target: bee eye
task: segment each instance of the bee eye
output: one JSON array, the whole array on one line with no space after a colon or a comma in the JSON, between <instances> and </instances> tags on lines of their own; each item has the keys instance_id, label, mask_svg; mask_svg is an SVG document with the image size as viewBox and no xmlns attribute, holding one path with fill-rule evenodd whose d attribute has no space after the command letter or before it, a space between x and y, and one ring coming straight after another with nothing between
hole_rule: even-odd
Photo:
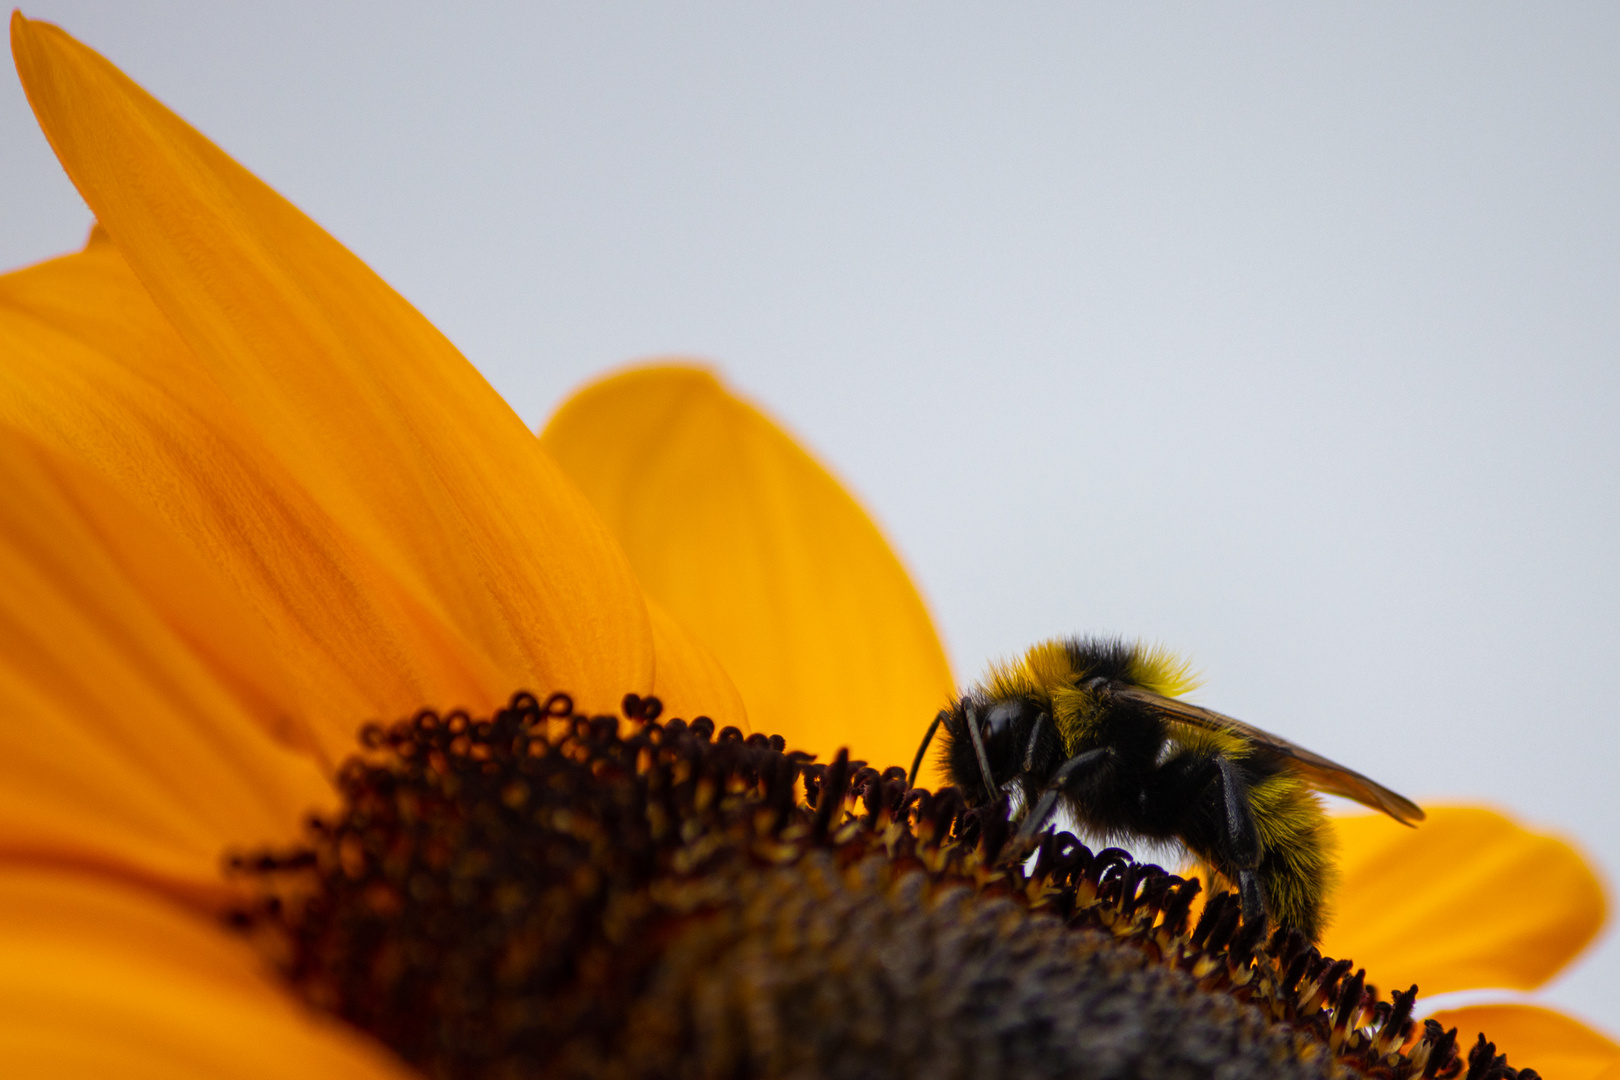
<instances>
[{"instance_id":1,"label":"bee eye","mask_svg":"<svg viewBox=\"0 0 1620 1080\"><path fill-rule=\"evenodd\" d=\"M982 730L987 750L993 756L997 756L1012 743L1017 722L1024 709L1024 702L999 702L985 713Z\"/></svg>"}]
</instances>

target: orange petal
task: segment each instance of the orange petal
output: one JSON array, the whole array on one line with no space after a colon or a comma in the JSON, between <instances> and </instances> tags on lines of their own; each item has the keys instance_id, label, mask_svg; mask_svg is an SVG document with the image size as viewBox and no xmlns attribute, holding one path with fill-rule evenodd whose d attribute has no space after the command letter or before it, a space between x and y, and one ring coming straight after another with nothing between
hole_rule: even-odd
<instances>
[{"instance_id":1,"label":"orange petal","mask_svg":"<svg viewBox=\"0 0 1620 1080\"><path fill-rule=\"evenodd\" d=\"M554 415L540 439L608 523L628 555L645 590L707 644L737 684L754 731L782 734L790 744L829 756L842 744L876 765L909 764L924 727L953 691L949 668L925 606L906 572L871 520L833 477L766 416L727 392L709 372L692 368L657 367L624 372L580 391Z\"/></svg>"},{"instance_id":2,"label":"orange petal","mask_svg":"<svg viewBox=\"0 0 1620 1080\"><path fill-rule=\"evenodd\" d=\"M1620 1045L1566 1014L1536 1006L1508 1004L1469 1007L1435 1012L1431 1017L1447 1029L1457 1027L1459 1048L1465 1055L1480 1033L1496 1045L1496 1054L1506 1054L1508 1065L1516 1069L1533 1068L1545 1080L1593 1080L1620 1069Z\"/></svg>"},{"instance_id":3,"label":"orange petal","mask_svg":"<svg viewBox=\"0 0 1620 1080\"><path fill-rule=\"evenodd\" d=\"M655 601L648 598L647 604L656 645L657 664L653 689L663 705L662 718L709 716L719 728L732 725L749 732L746 711L742 699L725 670L711 652L689 631Z\"/></svg>"},{"instance_id":4,"label":"orange petal","mask_svg":"<svg viewBox=\"0 0 1620 1080\"><path fill-rule=\"evenodd\" d=\"M1403 987L1415 981L1426 996L1472 988L1533 989L1569 963L1595 936L1606 918L1605 890L1584 859L1565 841L1527 831L1494 811L1471 807L1438 807L1414 830L1379 815L1336 818L1345 881L1322 950L1327 955L1352 958L1376 984Z\"/></svg>"},{"instance_id":5,"label":"orange petal","mask_svg":"<svg viewBox=\"0 0 1620 1080\"><path fill-rule=\"evenodd\" d=\"M216 576L144 512L90 473L8 428L0 431L0 647L0 858L96 866L210 903L218 895L220 853L232 845L286 841L304 812L332 798L331 790L311 760L286 749L265 732L285 722L284 677L256 622L244 616Z\"/></svg>"},{"instance_id":6,"label":"orange petal","mask_svg":"<svg viewBox=\"0 0 1620 1080\"><path fill-rule=\"evenodd\" d=\"M265 976L250 949L215 926L146 894L100 879L9 867L0 871L0 1054L7 1075L23 1080L100 1076L130 1079L188 1076L243 1080L313 1077L322 1080L410 1080L415 1074L358 1032L310 1013Z\"/></svg>"},{"instance_id":7,"label":"orange petal","mask_svg":"<svg viewBox=\"0 0 1620 1080\"><path fill-rule=\"evenodd\" d=\"M100 57L55 27L15 16L12 22L13 51L31 106L62 164L155 302L262 443L320 508L425 606L476 646L505 682L471 708L487 709L519 686L571 691L586 709L611 709L626 690L650 687L653 664L652 630L634 578L612 538L492 388L426 320L340 244Z\"/></svg>"},{"instance_id":8,"label":"orange petal","mask_svg":"<svg viewBox=\"0 0 1620 1080\"><path fill-rule=\"evenodd\" d=\"M116 249L98 228L85 251L0 277L0 421L8 421L105 478L131 500L153 511L207 563L223 572L246 605L261 618L325 760L340 759L354 750L354 732L361 720L408 715L425 704L454 705L504 693L512 688L480 651L412 595L323 511L271 453L162 314Z\"/></svg>"}]
</instances>

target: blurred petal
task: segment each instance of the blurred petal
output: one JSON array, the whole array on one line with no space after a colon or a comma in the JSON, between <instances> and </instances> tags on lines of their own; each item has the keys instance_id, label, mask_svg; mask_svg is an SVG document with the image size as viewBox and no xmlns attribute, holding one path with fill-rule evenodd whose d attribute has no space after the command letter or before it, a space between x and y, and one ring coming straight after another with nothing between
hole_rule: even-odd
<instances>
[{"instance_id":1,"label":"blurred petal","mask_svg":"<svg viewBox=\"0 0 1620 1080\"><path fill-rule=\"evenodd\" d=\"M1533 1068L1546 1080L1594 1080L1620 1067L1620 1045L1564 1013L1536 1006L1508 1004L1470 1007L1436 1012L1431 1017L1446 1028L1458 1028L1458 1045L1465 1055L1480 1033L1497 1046L1497 1054L1506 1054L1508 1065L1516 1069Z\"/></svg>"},{"instance_id":2,"label":"blurred petal","mask_svg":"<svg viewBox=\"0 0 1620 1080\"><path fill-rule=\"evenodd\" d=\"M264 446L329 517L429 611L453 625L502 677L484 700L458 703L486 710L516 687L570 690L585 709L612 709L627 689L646 690L653 676L652 631L635 580L611 536L490 386L426 320L340 244L101 58L55 27L13 16L12 51L35 114L66 170L153 299Z\"/></svg>"},{"instance_id":3,"label":"blurred petal","mask_svg":"<svg viewBox=\"0 0 1620 1080\"><path fill-rule=\"evenodd\" d=\"M289 840L304 812L331 799L331 790L313 763L265 734L284 722L283 674L255 621L244 618L217 577L144 512L91 474L8 428L0 429L0 618L0 858L98 867L208 903L221 889L218 860L229 845Z\"/></svg>"},{"instance_id":4,"label":"blurred petal","mask_svg":"<svg viewBox=\"0 0 1620 1080\"><path fill-rule=\"evenodd\" d=\"M836 480L766 416L728 393L708 371L662 366L629 371L587 387L562 406L540 439L601 514L625 549L644 588L711 648L739 688L754 731L783 734L789 743L828 756L841 745L877 765L909 764L922 731L954 690L948 665L925 606L903 567L874 524Z\"/></svg>"},{"instance_id":5,"label":"blurred petal","mask_svg":"<svg viewBox=\"0 0 1620 1080\"><path fill-rule=\"evenodd\" d=\"M1594 938L1607 916L1603 886L1583 858L1563 840L1527 831L1494 811L1469 807L1430 807L1428 819L1413 830L1378 814L1335 819L1345 880L1322 949L1325 955L1352 958L1377 985L1404 986L1416 982L1425 996L1473 988L1533 989L1561 969Z\"/></svg>"},{"instance_id":6,"label":"blurred petal","mask_svg":"<svg viewBox=\"0 0 1620 1080\"><path fill-rule=\"evenodd\" d=\"M336 760L353 751L355 728L365 719L406 716L425 704L453 705L507 693L513 688L474 645L397 582L322 510L257 437L251 424L222 392L99 228L85 251L0 277L0 421L8 421L101 475L131 500L151 510L229 580L243 603L261 619L325 759Z\"/></svg>"},{"instance_id":7,"label":"blurred petal","mask_svg":"<svg viewBox=\"0 0 1620 1080\"><path fill-rule=\"evenodd\" d=\"M92 878L6 866L0 873L0 1059L14 1080L60 1080L64 1077L168 1078L185 1076L246 1080L312 1077L322 1080L409 1080L414 1074L355 1030L309 1013L263 975L247 943L148 894Z\"/></svg>"},{"instance_id":8,"label":"blurred petal","mask_svg":"<svg viewBox=\"0 0 1620 1080\"><path fill-rule=\"evenodd\" d=\"M725 670L711 652L689 631L650 597L647 602L656 648L657 664L654 681L654 692L664 707L661 715L665 718L681 717L689 720L700 715L708 715L719 728L734 724L747 734L749 726L742 699Z\"/></svg>"}]
</instances>

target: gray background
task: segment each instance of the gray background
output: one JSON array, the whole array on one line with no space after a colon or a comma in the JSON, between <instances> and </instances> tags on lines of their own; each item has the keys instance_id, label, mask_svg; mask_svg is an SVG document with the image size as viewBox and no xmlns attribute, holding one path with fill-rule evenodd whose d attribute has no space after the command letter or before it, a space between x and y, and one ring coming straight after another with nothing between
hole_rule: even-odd
<instances>
[{"instance_id":1,"label":"gray background","mask_svg":"<svg viewBox=\"0 0 1620 1080\"><path fill-rule=\"evenodd\" d=\"M708 358L811 445L865 500L908 561L935 610L960 677L1049 634L1087 629L1155 638L1187 652L1208 675L1202 700L1360 768L1415 798L1487 801L1576 838L1612 878L1620 864L1616 705L1620 228L1620 9L1610 5L1076 6L852 5L521 5L41 3L29 5L99 49L352 246L441 327L533 426L577 383L626 360L676 353ZM78 246L90 221L10 83L0 90L0 265L18 265ZM1620 1033L1620 948L1612 936L1545 996Z\"/></svg>"}]
</instances>

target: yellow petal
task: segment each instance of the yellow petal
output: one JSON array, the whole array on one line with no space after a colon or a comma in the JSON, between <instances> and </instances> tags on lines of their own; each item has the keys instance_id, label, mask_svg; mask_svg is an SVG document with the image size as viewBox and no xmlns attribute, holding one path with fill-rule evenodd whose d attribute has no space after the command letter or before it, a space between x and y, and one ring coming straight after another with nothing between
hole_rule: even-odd
<instances>
[{"instance_id":1,"label":"yellow petal","mask_svg":"<svg viewBox=\"0 0 1620 1080\"><path fill-rule=\"evenodd\" d=\"M692 368L658 367L628 371L581 390L552 417L540 440L613 529L646 591L695 633L719 659L740 690L754 731L785 736L789 744L828 756L840 746L880 767L909 764L922 731L952 692L951 674L928 613L906 572L871 520L834 478L767 417L727 392L709 372Z\"/></svg>"},{"instance_id":2,"label":"yellow petal","mask_svg":"<svg viewBox=\"0 0 1620 1080\"><path fill-rule=\"evenodd\" d=\"M0 650L0 859L91 866L152 883L207 904L220 891L219 860L227 846L284 841L294 835L303 813L331 799L331 790L313 763L269 737L287 710L282 672L255 622L243 616L215 575L139 508L91 474L8 428L0 429Z\"/></svg>"},{"instance_id":3,"label":"yellow petal","mask_svg":"<svg viewBox=\"0 0 1620 1080\"><path fill-rule=\"evenodd\" d=\"M12 21L13 54L32 108L65 169L157 305L269 451L323 511L424 605L475 645L509 684L466 706L486 710L518 686L570 690L586 709L611 709L626 690L650 688L653 664L651 629L634 578L609 534L488 384L428 322L339 243L96 54L58 29L17 16Z\"/></svg>"},{"instance_id":4,"label":"yellow petal","mask_svg":"<svg viewBox=\"0 0 1620 1080\"><path fill-rule=\"evenodd\" d=\"M710 716L718 729L731 725L749 732L746 710L739 694L724 668L713 655L696 637L654 600L647 600L656 646L657 664L653 690L663 705L663 719L679 717L689 720L701 715Z\"/></svg>"},{"instance_id":5,"label":"yellow petal","mask_svg":"<svg viewBox=\"0 0 1620 1080\"><path fill-rule=\"evenodd\" d=\"M1500 814L1474 807L1430 807L1428 819L1413 830L1377 814L1336 819L1344 881L1322 949L1326 955L1350 958L1367 968L1371 982L1399 988L1416 982L1425 995L1474 988L1534 989L1560 970L1594 938L1607 916L1603 887L1583 858L1563 840L1525 830Z\"/></svg>"},{"instance_id":6,"label":"yellow petal","mask_svg":"<svg viewBox=\"0 0 1620 1080\"><path fill-rule=\"evenodd\" d=\"M0 1056L6 1076L18 1080L60 1080L64 1077L172 1078L207 1077L223 1080L279 1080L304 1076L324 1080L410 1080L415 1074L358 1032L304 1010L263 973L251 951L217 927L151 896L101 879L5 866L0 872Z\"/></svg>"},{"instance_id":7,"label":"yellow petal","mask_svg":"<svg viewBox=\"0 0 1620 1080\"><path fill-rule=\"evenodd\" d=\"M1533 1068L1545 1080L1592 1080L1620 1069L1620 1045L1566 1014L1535 1006L1509 1004L1470 1007L1436 1012L1431 1017L1447 1029L1457 1027L1459 1048L1465 1055L1480 1033L1496 1045L1496 1054L1507 1056L1507 1064L1515 1069Z\"/></svg>"},{"instance_id":8,"label":"yellow petal","mask_svg":"<svg viewBox=\"0 0 1620 1080\"><path fill-rule=\"evenodd\" d=\"M264 626L326 761L352 753L356 728L363 720L408 715L425 704L453 705L503 694L513 688L473 644L408 591L325 513L280 464L163 315L99 228L85 251L0 277L0 421L11 423L88 468L160 518L209 565L220 570Z\"/></svg>"}]
</instances>

